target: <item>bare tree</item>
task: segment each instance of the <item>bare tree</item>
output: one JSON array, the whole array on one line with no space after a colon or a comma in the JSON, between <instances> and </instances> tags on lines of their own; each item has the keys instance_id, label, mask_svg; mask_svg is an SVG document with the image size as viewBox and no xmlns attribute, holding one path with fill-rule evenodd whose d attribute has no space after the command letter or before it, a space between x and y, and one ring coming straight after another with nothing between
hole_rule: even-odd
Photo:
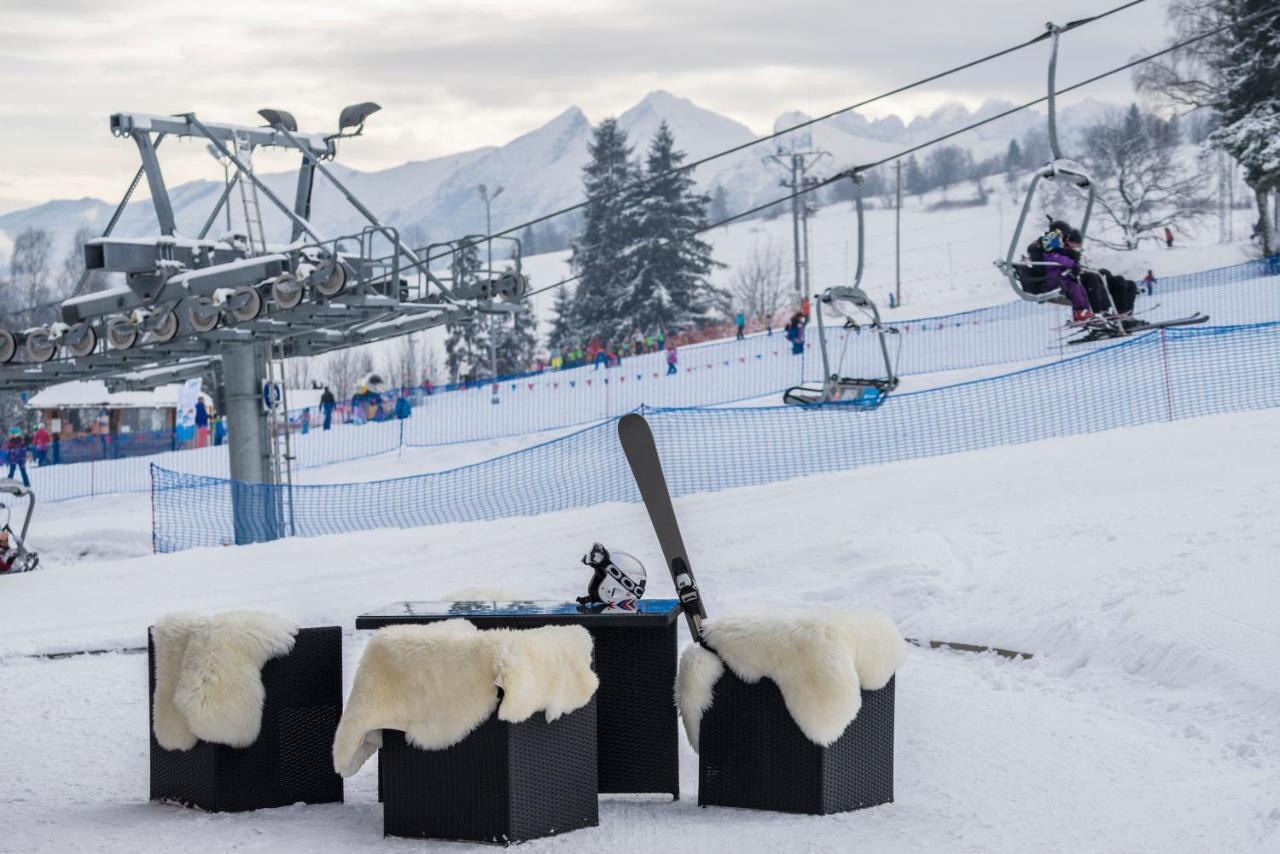
<instances>
[{"instance_id":1,"label":"bare tree","mask_svg":"<svg viewBox=\"0 0 1280 854\"><path fill-rule=\"evenodd\" d=\"M774 318L785 306L787 292L784 282L784 255L773 241L763 245L756 242L746 263L735 270L730 288L732 298L748 317L757 318L770 329Z\"/></svg>"},{"instance_id":2,"label":"bare tree","mask_svg":"<svg viewBox=\"0 0 1280 854\"><path fill-rule=\"evenodd\" d=\"M52 317L52 294L49 283L53 244L50 234L44 229L28 227L16 236L10 259L10 298L18 304L5 311L24 315L28 323L44 322Z\"/></svg>"},{"instance_id":3,"label":"bare tree","mask_svg":"<svg viewBox=\"0 0 1280 854\"><path fill-rule=\"evenodd\" d=\"M287 360L285 373L287 387L291 389L305 389L311 387L312 373L312 357L303 357Z\"/></svg>"},{"instance_id":4,"label":"bare tree","mask_svg":"<svg viewBox=\"0 0 1280 854\"><path fill-rule=\"evenodd\" d=\"M356 382L358 378L358 368L354 351L350 348L345 348L329 355L328 363L329 387L339 399L347 399L354 392Z\"/></svg>"},{"instance_id":5,"label":"bare tree","mask_svg":"<svg viewBox=\"0 0 1280 854\"><path fill-rule=\"evenodd\" d=\"M95 230L86 223L82 223L77 229L72 238L72 242L63 258L55 290L59 296L68 296L74 293L82 276L86 274L84 254L84 247L88 240L96 236ZM97 288L86 288L86 290L92 290Z\"/></svg>"},{"instance_id":6,"label":"bare tree","mask_svg":"<svg viewBox=\"0 0 1280 854\"><path fill-rule=\"evenodd\" d=\"M391 372L395 384L401 387L411 387L417 385L420 381L420 372L421 368L419 360L420 352L416 335L411 334L398 339L394 357L394 368Z\"/></svg>"},{"instance_id":7,"label":"bare tree","mask_svg":"<svg viewBox=\"0 0 1280 854\"><path fill-rule=\"evenodd\" d=\"M1159 240L1159 231L1169 227L1184 233L1187 225L1201 218L1210 209L1203 172L1185 168L1178 155L1179 136L1175 123L1141 112L1133 104L1126 113L1113 113L1084 131L1085 162L1091 172L1096 187L1098 212L1121 234L1118 242L1095 237L1100 243L1115 249L1135 249L1143 239Z\"/></svg>"}]
</instances>

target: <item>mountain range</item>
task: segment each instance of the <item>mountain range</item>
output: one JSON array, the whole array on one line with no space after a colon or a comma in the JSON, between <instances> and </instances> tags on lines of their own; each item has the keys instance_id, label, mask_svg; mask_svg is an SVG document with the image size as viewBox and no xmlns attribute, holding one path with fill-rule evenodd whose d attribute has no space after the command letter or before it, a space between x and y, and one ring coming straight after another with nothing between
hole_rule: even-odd
<instances>
[{"instance_id":1,"label":"mountain range","mask_svg":"<svg viewBox=\"0 0 1280 854\"><path fill-rule=\"evenodd\" d=\"M501 146L484 147L376 171L360 171L334 163L330 168L383 220L424 239L439 240L484 232L484 209L476 186L505 187L491 207L495 231L581 200L581 169L585 165L593 126L580 108L570 107L540 127ZM872 119L851 110L797 132L712 161L694 172L699 185L708 191L723 187L731 211L758 204L782 194L779 169L762 161L772 150L815 147L832 153L818 168L824 171L888 157L909 146L1009 108L1013 104L992 99L973 112L959 104L948 104L906 123L896 115ZM666 91L654 91L617 117L639 156L664 120L670 126L679 148L692 160L761 138L747 126ZM6 264L13 238L27 226L48 229L62 253L82 222L99 231L108 222L116 202L87 198L53 201L0 214L0 264ZM988 157L1045 120L1038 112L1022 111L955 139L977 157ZM222 187L222 181L190 181L170 188L180 233L197 235ZM323 178L317 177L312 219L329 236L358 233L364 221ZM156 233L150 202L144 198L130 203L114 233L121 237ZM1085 100L1060 112L1060 125L1068 130L1085 126L1110 106ZM263 211L269 240L287 238L288 222L263 199ZM293 173L263 174L264 182L283 199L293 199ZM808 118L803 113L789 112L778 117L774 130L792 126ZM232 204L233 231L244 227L237 193ZM215 237L226 231L221 220L210 232Z\"/></svg>"}]
</instances>

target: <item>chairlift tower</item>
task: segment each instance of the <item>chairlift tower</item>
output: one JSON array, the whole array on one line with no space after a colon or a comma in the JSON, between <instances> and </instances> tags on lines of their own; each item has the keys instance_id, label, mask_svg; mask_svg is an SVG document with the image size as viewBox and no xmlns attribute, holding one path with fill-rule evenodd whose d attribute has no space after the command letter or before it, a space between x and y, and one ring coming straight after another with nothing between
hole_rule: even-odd
<instances>
[{"instance_id":1,"label":"chairlift tower","mask_svg":"<svg viewBox=\"0 0 1280 854\"><path fill-rule=\"evenodd\" d=\"M134 143L142 163L102 234L84 245L86 272L74 295L61 303L59 322L14 332L0 329L0 390L28 390L70 380L101 378L111 384L148 388L206 374L214 363L221 362L237 542L276 538L286 532L293 455L284 394L284 362L403 335L449 322L464 322L480 314L513 314L527 291L518 238L508 238L511 260L499 271L491 264L456 274L435 274L430 262L457 256L490 236L440 242L424 248L407 247L325 164L336 156L337 141L361 135L366 119L381 108L369 101L342 109L336 133L301 133L292 115L280 109L259 110L267 125L254 127L202 121L195 113L172 115L118 113L109 117L111 134ZM225 167L223 190L195 236L180 232L157 150L166 138L201 140ZM333 236L312 220L311 200L317 174L330 182L367 223L359 232ZM260 147L290 150L300 154L292 205L277 196L253 170L253 152ZM136 188L145 178L160 234L124 237L113 233ZM239 186L247 234L213 239L208 234ZM264 227L263 207L282 215L292 224L288 243L273 244ZM113 284L92 294L80 292L93 274L110 274ZM286 486L274 495L260 485ZM271 390L278 384L282 393L276 402Z\"/></svg>"},{"instance_id":2,"label":"chairlift tower","mask_svg":"<svg viewBox=\"0 0 1280 854\"><path fill-rule=\"evenodd\" d=\"M789 152L781 149L763 158L766 164L772 163L785 169L787 176L780 181L780 185L792 191L791 208L793 232L793 249L794 271L793 300L798 311L805 295L809 293L809 258L808 219L812 212L802 197L801 191L814 185L816 181L808 176L808 172L822 159L832 157L828 151L809 149L801 150L794 148Z\"/></svg>"}]
</instances>

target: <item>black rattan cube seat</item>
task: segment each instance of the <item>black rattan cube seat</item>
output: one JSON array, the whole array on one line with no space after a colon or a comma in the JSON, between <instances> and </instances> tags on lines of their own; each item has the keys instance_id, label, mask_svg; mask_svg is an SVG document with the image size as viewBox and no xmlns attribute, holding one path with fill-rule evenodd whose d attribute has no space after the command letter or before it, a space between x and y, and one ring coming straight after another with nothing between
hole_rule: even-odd
<instances>
[{"instance_id":1,"label":"black rattan cube seat","mask_svg":"<svg viewBox=\"0 0 1280 854\"><path fill-rule=\"evenodd\" d=\"M729 806L811 814L830 814L893 802L894 679L876 691L863 690L861 710L837 741L823 748L806 737L790 715L777 684L765 677L755 684L746 683L726 668L714 687L714 701L701 719L699 734L699 805Z\"/></svg>"},{"instance_id":2,"label":"black rattan cube seat","mask_svg":"<svg viewBox=\"0 0 1280 854\"><path fill-rule=\"evenodd\" d=\"M505 843L518 842L598 825L596 730L596 699L586 705L549 723L540 711L522 723L505 723L493 715L458 744L441 750L424 750L408 744L401 730L384 730L379 762L385 835Z\"/></svg>"},{"instance_id":3,"label":"black rattan cube seat","mask_svg":"<svg viewBox=\"0 0 1280 854\"><path fill-rule=\"evenodd\" d=\"M158 742L150 725L150 800L169 801L210 811L243 811L302 803L343 802L343 780L333 769L332 744L342 709L342 627L300 628L290 654L266 662L261 672L265 695L261 731L256 741L245 749L199 741L188 751L166 750ZM149 707L154 715L155 649L149 631Z\"/></svg>"}]
</instances>

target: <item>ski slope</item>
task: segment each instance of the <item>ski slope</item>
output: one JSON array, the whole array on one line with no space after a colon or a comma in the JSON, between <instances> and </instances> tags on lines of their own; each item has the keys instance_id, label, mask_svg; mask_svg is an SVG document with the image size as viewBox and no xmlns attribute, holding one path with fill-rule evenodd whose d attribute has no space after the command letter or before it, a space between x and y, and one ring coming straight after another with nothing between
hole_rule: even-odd
<instances>
[{"instance_id":1,"label":"ski slope","mask_svg":"<svg viewBox=\"0 0 1280 854\"><path fill-rule=\"evenodd\" d=\"M1275 657L1280 580L1272 570L1280 540L1273 509L1280 505L1280 412L1273 410L1182 421L890 465L678 499L685 537L712 615L754 608L867 604L887 609L908 636L995 645L1034 652L1032 661L913 649L899 677L895 805L827 818L696 808L696 758L682 746L682 801L613 797L602 800L601 827L538 844L564 851L647 851L679 845L712 851L916 851L1269 851L1280 847L1280 666ZM660 561L642 505L615 504L541 516L146 556L86 561L0 581L0 698L7 720L0 733L0 851L168 851L181 847L309 852L407 847L411 843L383 841L372 766L348 783L347 804L217 816L147 804L145 656L120 654L52 660L15 656L72 649L137 647L155 617L179 609L267 608L309 624L344 625L349 680L365 636L350 630L356 614L393 600L432 597L477 582L558 600L579 593L587 577L577 558L593 539L632 551L652 567Z\"/></svg>"}]
</instances>

